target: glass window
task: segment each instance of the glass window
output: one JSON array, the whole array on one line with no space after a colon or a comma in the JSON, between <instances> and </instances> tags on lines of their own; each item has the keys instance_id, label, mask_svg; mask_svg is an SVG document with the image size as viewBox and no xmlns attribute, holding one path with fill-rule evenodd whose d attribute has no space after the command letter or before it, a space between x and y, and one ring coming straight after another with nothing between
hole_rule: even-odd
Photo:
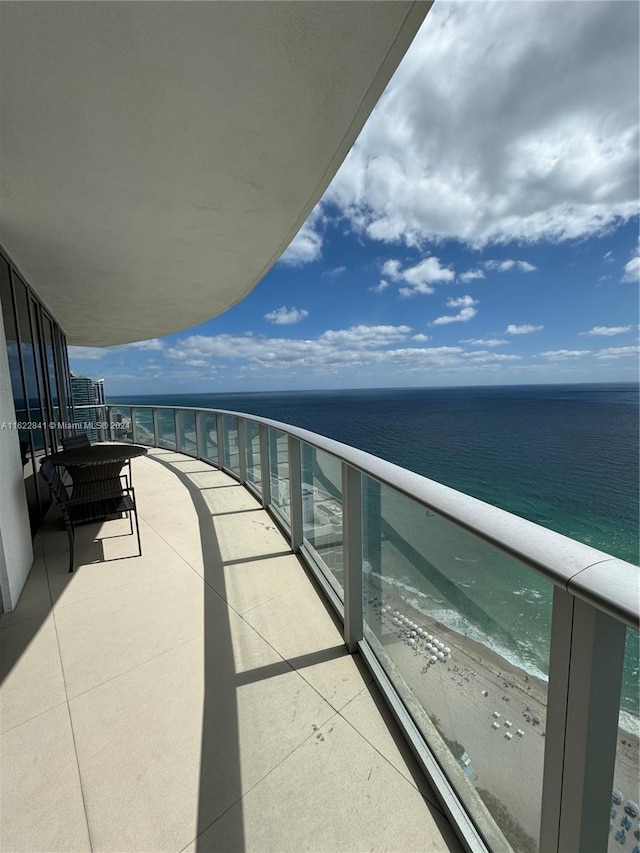
<instances>
[{"instance_id":1,"label":"glass window","mask_svg":"<svg viewBox=\"0 0 640 853\"><path fill-rule=\"evenodd\" d=\"M70 420L67 409L69 374L65 338L58 326L44 311L41 303L5 257L0 254L0 297L17 423L24 424L18 431L23 465L26 493L32 532L37 530L50 504L49 491L38 476L39 459L56 448L62 430L57 427L57 423ZM47 425L52 422L56 423L52 429Z\"/></svg>"},{"instance_id":2,"label":"glass window","mask_svg":"<svg viewBox=\"0 0 640 853\"><path fill-rule=\"evenodd\" d=\"M27 498L32 530L36 530L39 525L41 513L40 491L48 493L47 487L38 477L39 461L45 453L44 430L41 426L45 419L45 411L42 406L38 381L35 353L32 336L29 302L26 286L18 277L14 277L14 289L22 363L22 372L26 395L26 406L25 421L28 425L26 430L21 431L21 444L27 451L27 458L23 468Z\"/></svg>"}]
</instances>

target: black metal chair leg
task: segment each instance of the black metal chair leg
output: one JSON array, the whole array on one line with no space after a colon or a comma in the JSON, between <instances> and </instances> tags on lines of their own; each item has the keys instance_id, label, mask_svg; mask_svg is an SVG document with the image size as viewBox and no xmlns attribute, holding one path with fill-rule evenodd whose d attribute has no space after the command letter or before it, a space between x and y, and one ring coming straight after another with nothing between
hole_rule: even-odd
<instances>
[{"instance_id":1,"label":"black metal chair leg","mask_svg":"<svg viewBox=\"0 0 640 853\"><path fill-rule=\"evenodd\" d=\"M73 527L70 525L66 525L68 534L70 555L69 566L69 573L73 573L74 569L74 541L75 539Z\"/></svg>"},{"instance_id":2,"label":"black metal chair leg","mask_svg":"<svg viewBox=\"0 0 640 853\"><path fill-rule=\"evenodd\" d=\"M135 515L135 521L137 537L138 547L138 556L142 556L141 540L140 535L139 522L136 509L132 510L132 515Z\"/></svg>"}]
</instances>

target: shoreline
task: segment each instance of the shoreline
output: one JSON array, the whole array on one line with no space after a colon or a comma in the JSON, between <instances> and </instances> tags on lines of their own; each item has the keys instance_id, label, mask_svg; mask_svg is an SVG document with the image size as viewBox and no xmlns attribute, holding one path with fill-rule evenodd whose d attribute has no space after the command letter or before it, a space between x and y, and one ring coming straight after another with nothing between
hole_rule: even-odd
<instances>
[{"instance_id":1,"label":"shoreline","mask_svg":"<svg viewBox=\"0 0 640 853\"><path fill-rule=\"evenodd\" d=\"M547 683L502 657L496 651L457 631L419 610L385 585L382 589L369 585L365 590L365 609L367 621L409 690L448 743L464 753L465 767L459 767L476 789L487 790L505 805L525 833L534 841L538 838L546 728ZM614 785L629 799L635 799L638 774L638 736L619 727ZM408 645L407 628L393 623L395 610L450 648L450 655L437 663L427 664L426 640L417 638L416 646Z\"/></svg>"},{"instance_id":2,"label":"shoreline","mask_svg":"<svg viewBox=\"0 0 640 853\"><path fill-rule=\"evenodd\" d=\"M399 586L390 582L388 577L371 572L365 572L365 579L375 579L374 584L379 584L381 588L377 589L373 585L373 591L382 594L385 599L396 599L397 609L401 604L406 612L411 611L413 621L427 620L437 623L440 631L450 637L461 638L470 649L475 649L475 657L479 660L483 658L493 659L493 665L514 676L526 674L529 685L534 686L546 697L548 678L536 665L518 658L517 654L507 650L516 660L509 660L501 650L496 649L489 636L486 636L486 643L448 625L435 615L426 612L402 596ZM621 706L619 715L618 728L632 738L640 739L640 714L629 708ZM412 597L421 593L406 589L406 594ZM481 633L481 630L470 623L475 632ZM428 595L422 593L428 599Z\"/></svg>"}]
</instances>

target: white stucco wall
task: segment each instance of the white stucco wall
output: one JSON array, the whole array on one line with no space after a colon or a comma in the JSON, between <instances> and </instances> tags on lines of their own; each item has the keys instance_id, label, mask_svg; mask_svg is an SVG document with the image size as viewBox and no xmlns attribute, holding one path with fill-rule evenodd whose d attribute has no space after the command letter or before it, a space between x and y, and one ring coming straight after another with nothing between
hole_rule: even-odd
<instances>
[{"instance_id":1,"label":"white stucco wall","mask_svg":"<svg viewBox=\"0 0 640 853\"><path fill-rule=\"evenodd\" d=\"M0 307L0 590L4 612L15 609L33 562L33 555L29 519L24 484L18 431L11 429L2 429L2 424L14 422L16 418L12 392L6 341L1 306Z\"/></svg>"}]
</instances>

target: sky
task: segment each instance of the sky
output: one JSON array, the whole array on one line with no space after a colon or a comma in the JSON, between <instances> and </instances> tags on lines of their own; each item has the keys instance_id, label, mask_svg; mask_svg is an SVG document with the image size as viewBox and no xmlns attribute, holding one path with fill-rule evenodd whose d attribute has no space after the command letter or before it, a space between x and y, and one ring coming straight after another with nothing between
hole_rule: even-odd
<instances>
[{"instance_id":1,"label":"sky","mask_svg":"<svg viewBox=\"0 0 640 853\"><path fill-rule=\"evenodd\" d=\"M298 390L310 389L637 381L640 257L638 203L639 175L638 4L621 0L602 2L483 2L436 2L358 139L327 191L281 259L241 303L206 323L165 338L108 348L69 347L72 371L105 381L106 395Z\"/></svg>"}]
</instances>

